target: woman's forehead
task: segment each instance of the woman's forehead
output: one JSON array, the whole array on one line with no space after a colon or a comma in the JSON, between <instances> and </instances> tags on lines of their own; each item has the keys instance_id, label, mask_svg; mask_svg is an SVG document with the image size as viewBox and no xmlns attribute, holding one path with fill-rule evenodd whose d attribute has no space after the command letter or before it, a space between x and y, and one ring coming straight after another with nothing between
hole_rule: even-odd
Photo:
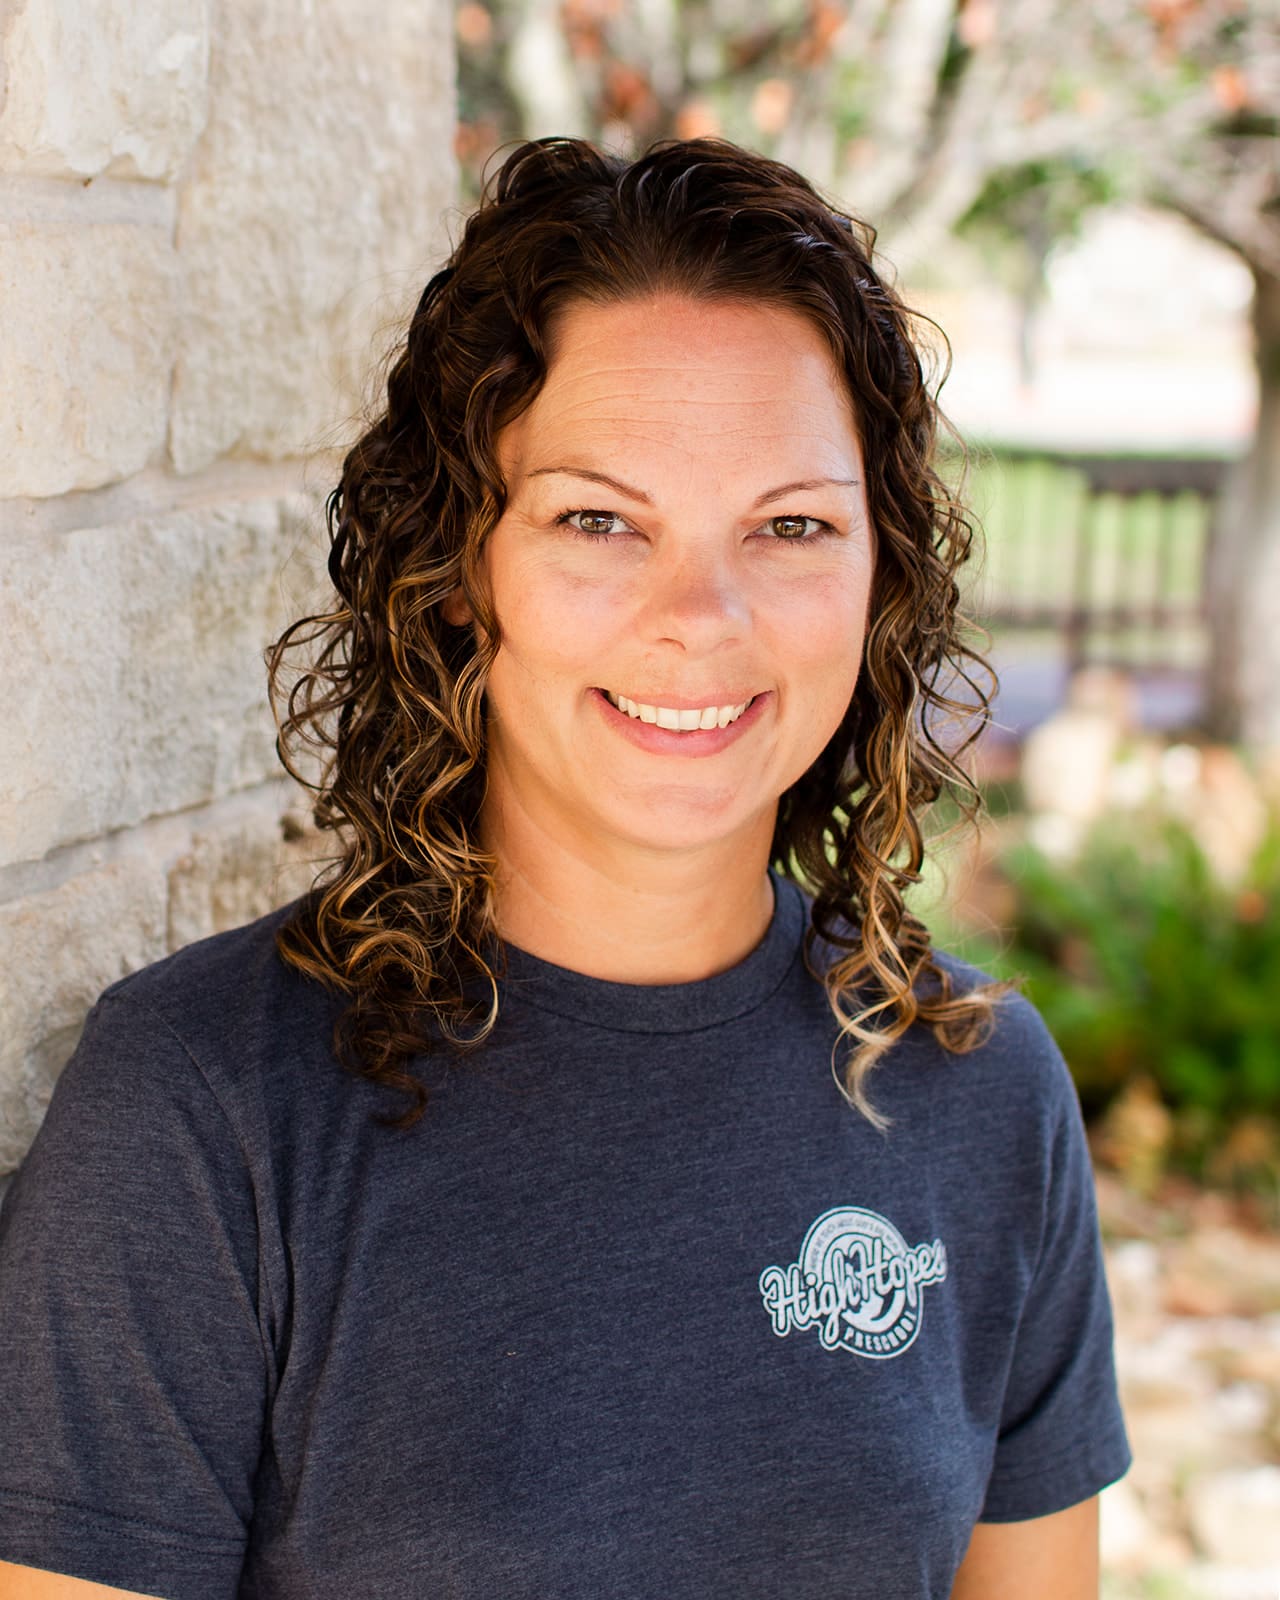
<instances>
[{"instance_id":1,"label":"woman's forehead","mask_svg":"<svg viewBox=\"0 0 1280 1600\"><path fill-rule=\"evenodd\" d=\"M607 305L576 304L562 311L546 379L532 405L504 433L505 454L513 469L529 471L545 465L541 457L599 443L661 453L663 448L739 450L749 455L767 447L771 456L807 452L820 457L824 471L857 458L856 427L846 385L821 334L801 315L768 303L709 302L668 295Z\"/></svg>"},{"instance_id":2,"label":"woman's forehead","mask_svg":"<svg viewBox=\"0 0 1280 1600\"><path fill-rule=\"evenodd\" d=\"M788 360L808 359L836 374L829 347L818 329L801 313L768 300L750 301L697 297L671 290L601 304L582 300L569 303L558 312L549 331L549 374L587 371L621 361L715 372L736 363L766 370Z\"/></svg>"}]
</instances>

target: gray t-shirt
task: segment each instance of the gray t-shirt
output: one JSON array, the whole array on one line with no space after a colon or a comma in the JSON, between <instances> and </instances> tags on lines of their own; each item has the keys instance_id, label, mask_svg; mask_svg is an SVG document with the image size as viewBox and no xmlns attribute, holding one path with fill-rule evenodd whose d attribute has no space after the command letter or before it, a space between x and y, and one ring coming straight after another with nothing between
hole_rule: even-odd
<instances>
[{"instance_id":1,"label":"gray t-shirt","mask_svg":"<svg viewBox=\"0 0 1280 1600\"><path fill-rule=\"evenodd\" d=\"M114 986L98 1004L0 1217L0 1557L175 1599L674 1600L946 1596L976 1519L1015 1520L1051 1513L1092 1495L1127 1469L1092 1185L1077 1100L1060 1056L1028 1002L1005 1001L993 1041L974 1055L949 1056L916 1027L873 1074L872 1099L893 1121L884 1135L844 1103L829 1073L835 1024L800 951L808 904L780 882L766 938L738 967L700 983L645 988L597 981L512 950L496 1035L468 1061L431 1071L437 1086L424 1121L406 1134L376 1123L404 1102L339 1068L330 1046L335 1001L281 963L272 942L280 914L196 945Z\"/></svg>"}]
</instances>

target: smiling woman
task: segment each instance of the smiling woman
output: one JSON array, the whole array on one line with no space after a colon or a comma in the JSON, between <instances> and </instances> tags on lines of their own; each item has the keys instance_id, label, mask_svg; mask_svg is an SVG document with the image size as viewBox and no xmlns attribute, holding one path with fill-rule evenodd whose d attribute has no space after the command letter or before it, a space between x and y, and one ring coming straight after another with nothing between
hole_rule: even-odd
<instances>
[{"instance_id":1,"label":"smiling woman","mask_svg":"<svg viewBox=\"0 0 1280 1600\"><path fill-rule=\"evenodd\" d=\"M517 148L420 302L377 421L351 451L329 504L334 605L290 628L271 654L286 753L309 741L327 753L315 814L341 841L335 862L304 900L121 982L102 998L6 1205L0 1235L0 1407L9 1418L0 1494L0 1595L503 1597L1027 1596L1075 1600L1097 1591L1096 1493L1127 1467L1088 1159L1071 1079L1027 1002L938 950L901 897L922 866L921 814L946 786L971 795L937 719L959 713L946 684L979 672L956 601L970 527L930 464L938 419L904 307L875 271L868 234L788 168L718 141L666 142L630 163L569 139Z\"/></svg>"},{"instance_id":2,"label":"smiling woman","mask_svg":"<svg viewBox=\"0 0 1280 1600\"><path fill-rule=\"evenodd\" d=\"M508 498L481 555L485 596L502 623L502 643L487 677L487 792L481 830L497 864L505 935L571 969L631 982L678 981L723 970L759 941L774 901L764 872L739 881L737 862L769 860L779 797L799 781L845 719L857 682L872 575L872 542L856 428L847 392L824 339L798 313L765 304L717 303L666 293L604 306L574 305L561 312L554 331L555 358L535 399L499 436L499 458ZM650 902L623 939L600 941L600 926L623 933L620 910L600 898L625 884L631 896L641 872ZM610 492L621 509L562 510L565 493ZM474 620L459 594L444 606L455 625ZM663 878L677 873L683 884L679 903L665 902ZM602 468L625 463L628 484Z\"/></svg>"}]
</instances>

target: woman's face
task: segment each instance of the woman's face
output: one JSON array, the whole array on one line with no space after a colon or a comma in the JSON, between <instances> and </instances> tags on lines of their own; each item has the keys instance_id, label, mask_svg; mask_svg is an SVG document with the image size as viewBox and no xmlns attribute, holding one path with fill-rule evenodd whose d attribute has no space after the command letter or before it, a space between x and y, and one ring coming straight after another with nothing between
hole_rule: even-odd
<instances>
[{"instance_id":1,"label":"woman's face","mask_svg":"<svg viewBox=\"0 0 1280 1600\"><path fill-rule=\"evenodd\" d=\"M483 560L503 640L488 682L488 818L519 808L525 821L562 846L594 852L625 847L663 855L737 842L763 870L780 795L812 764L840 724L852 697L860 662L874 559L859 445L847 392L820 335L798 314L766 304L717 304L666 295L607 306L575 304L561 315L547 381L530 408L501 433L497 448L509 491L508 506L487 542Z\"/></svg>"}]
</instances>

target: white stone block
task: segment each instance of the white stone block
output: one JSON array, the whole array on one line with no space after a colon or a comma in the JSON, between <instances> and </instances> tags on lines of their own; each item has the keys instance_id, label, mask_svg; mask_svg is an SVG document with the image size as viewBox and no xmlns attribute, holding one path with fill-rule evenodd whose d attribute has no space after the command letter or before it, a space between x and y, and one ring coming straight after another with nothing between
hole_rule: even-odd
<instances>
[{"instance_id":1,"label":"white stone block","mask_svg":"<svg viewBox=\"0 0 1280 1600\"><path fill-rule=\"evenodd\" d=\"M1238 1567L1280 1569L1280 1467L1269 1464L1218 1472L1191 1481L1186 1488L1187 1511L1192 1533L1198 1548L1211 1560Z\"/></svg>"},{"instance_id":2,"label":"white stone block","mask_svg":"<svg viewBox=\"0 0 1280 1600\"><path fill-rule=\"evenodd\" d=\"M165 899L163 874L136 861L115 863L74 877L53 890L0 906L0 966L6 975L0 987L0 1175L16 1168L42 1120L55 1080L75 1046L88 1009L106 985L164 955Z\"/></svg>"},{"instance_id":3,"label":"white stone block","mask_svg":"<svg viewBox=\"0 0 1280 1600\"><path fill-rule=\"evenodd\" d=\"M177 239L185 279L184 310L174 382L170 450L179 472L192 472L223 454L281 459L350 435L367 378L446 250L440 218L455 196L453 51L450 8L417 0L389 0L375 8L362 0L279 0L267 8L251 0L222 0L212 54L210 118L180 189Z\"/></svg>"},{"instance_id":4,"label":"white stone block","mask_svg":"<svg viewBox=\"0 0 1280 1600\"><path fill-rule=\"evenodd\" d=\"M313 568L308 559L321 537L313 506L300 497L177 512L153 519L55 536L19 536L9 541L0 573L0 636L24 680L3 714L7 780L0 788L0 864L39 859L51 849L247 788L278 772L262 653L296 609L294 591Z\"/></svg>"},{"instance_id":5,"label":"white stone block","mask_svg":"<svg viewBox=\"0 0 1280 1600\"><path fill-rule=\"evenodd\" d=\"M162 229L116 224L86 226L23 224L0 229L0 496L48 496L102 485L132 474L164 451L174 330L175 256L168 236Z\"/></svg>"},{"instance_id":6,"label":"white stone block","mask_svg":"<svg viewBox=\"0 0 1280 1600\"><path fill-rule=\"evenodd\" d=\"M320 855L334 850L333 836L323 837L302 822L296 810L282 817L271 793L256 814L239 817L230 823L196 832L189 847L170 869L167 938L169 949L178 949L194 941L247 923L306 892L314 881Z\"/></svg>"},{"instance_id":7,"label":"white stone block","mask_svg":"<svg viewBox=\"0 0 1280 1600\"><path fill-rule=\"evenodd\" d=\"M1141 1566L1150 1550L1153 1534L1150 1519L1133 1487L1125 1480L1120 1480L1103 1490L1100 1497L1100 1553L1105 1569L1120 1568L1128 1571Z\"/></svg>"},{"instance_id":8,"label":"white stone block","mask_svg":"<svg viewBox=\"0 0 1280 1600\"><path fill-rule=\"evenodd\" d=\"M53 176L167 179L178 173L202 128L206 117L209 43L209 0L97 0L73 5L63 0L13 0L0 23L0 67L8 84L0 115L0 171Z\"/></svg>"}]
</instances>

